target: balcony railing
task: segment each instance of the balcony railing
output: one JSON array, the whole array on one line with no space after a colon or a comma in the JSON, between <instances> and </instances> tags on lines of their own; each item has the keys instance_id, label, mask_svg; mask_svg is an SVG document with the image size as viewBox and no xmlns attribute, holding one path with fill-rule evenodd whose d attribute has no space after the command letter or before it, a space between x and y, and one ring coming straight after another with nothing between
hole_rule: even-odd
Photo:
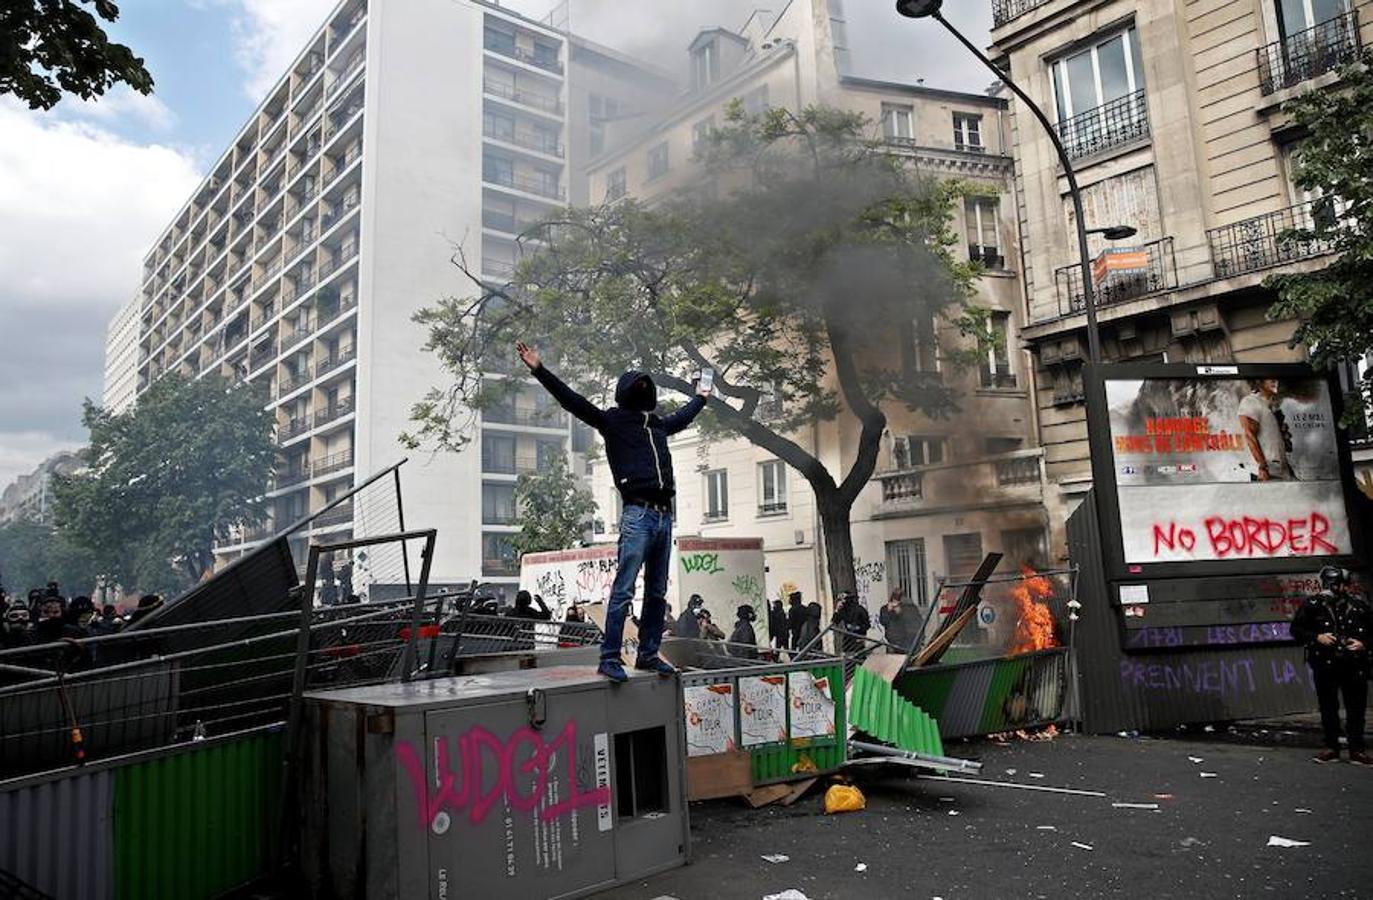
<instances>
[{"instance_id":1,"label":"balcony railing","mask_svg":"<svg viewBox=\"0 0 1373 900\"><path fill-rule=\"evenodd\" d=\"M515 59L535 67L560 74L564 72L564 65L558 58L525 50L510 40L494 39L488 34L484 43L485 49L492 52Z\"/></svg>"},{"instance_id":2,"label":"balcony railing","mask_svg":"<svg viewBox=\"0 0 1373 900\"><path fill-rule=\"evenodd\" d=\"M354 411L354 400L351 396L340 400L332 406L325 409L315 414L314 423L316 427L324 425L346 416Z\"/></svg>"},{"instance_id":3,"label":"balcony railing","mask_svg":"<svg viewBox=\"0 0 1373 900\"><path fill-rule=\"evenodd\" d=\"M353 501L349 500L317 516L313 521L313 527L326 527L351 522L354 516Z\"/></svg>"},{"instance_id":4,"label":"balcony railing","mask_svg":"<svg viewBox=\"0 0 1373 900\"><path fill-rule=\"evenodd\" d=\"M486 275L493 275L503 277L511 277L515 272L516 266L514 261L488 258L483 258L481 266L482 273Z\"/></svg>"},{"instance_id":5,"label":"balcony railing","mask_svg":"<svg viewBox=\"0 0 1373 900\"><path fill-rule=\"evenodd\" d=\"M760 503L758 507L758 516L764 516L781 515L786 513L788 508L786 500L779 500L774 502Z\"/></svg>"},{"instance_id":6,"label":"balcony railing","mask_svg":"<svg viewBox=\"0 0 1373 900\"><path fill-rule=\"evenodd\" d=\"M354 359L356 355L356 347L350 346L342 349L336 354L320 361L316 368L316 377L321 376L337 368Z\"/></svg>"},{"instance_id":7,"label":"balcony railing","mask_svg":"<svg viewBox=\"0 0 1373 900\"><path fill-rule=\"evenodd\" d=\"M315 477L323 476L349 468L353 465L354 457L352 449L317 459L313 462L312 467Z\"/></svg>"},{"instance_id":8,"label":"balcony railing","mask_svg":"<svg viewBox=\"0 0 1373 900\"><path fill-rule=\"evenodd\" d=\"M969 244L969 257L971 261L980 262L986 269L1001 270L1005 268L1005 258L996 247Z\"/></svg>"},{"instance_id":9,"label":"balcony railing","mask_svg":"<svg viewBox=\"0 0 1373 900\"><path fill-rule=\"evenodd\" d=\"M536 132L516 130L502 131L492 128L484 128L483 133L485 137L533 150L546 154L560 157L564 155L563 147L555 138Z\"/></svg>"},{"instance_id":10,"label":"balcony railing","mask_svg":"<svg viewBox=\"0 0 1373 900\"><path fill-rule=\"evenodd\" d=\"M483 181L497 185L512 188L540 196L561 201L566 199L565 189L559 185L543 179L533 179L504 172L499 172L483 170Z\"/></svg>"},{"instance_id":11,"label":"balcony railing","mask_svg":"<svg viewBox=\"0 0 1373 900\"><path fill-rule=\"evenodd\" d=\"M1059 122L1056 126L1059 136L1070 158L1076 159L1090 156L1146 139L1150 134L1145 91L1141 89Z\"/></svg>"},{"instance_id":12,"label":"balcony railing","mask_svg":"<svg viewBox=\"0 0 1373 900\"><path fill-rule=\"evenodd\" d=\"M561 428L567 425L567 414L559 409L531 409L503 407L496 407L483 411L483 419L485 423L551 428Z\"/></svg>"},{"instance_id":13,"label":"balcony railing","mask_svg":"<svg viewBox=\"0 0 1373 900\"><path fill-rule=\"evenodd\" d=\"M998 27L1050 1L1048 0L992 0L993 26Z\"/></svg>"},{"instance_id":14,"label":"balcony railing","mask_svg":"<svg viewBox=\"0 0 1373 900\"><path fill-rule=\"evenodd\" d=\"M1360 45L1356 11L1352 10L1258 49L1256 53L1262 94L1267 95L1282 89L1289 88L1353 62L1359 57Z\"/></svg>"},{"instance_id":15,"label":"balcony railing","mask_svg":"<svg viewBox=\"0 0 1373 900\"><path fill-rule=\"evenodd\" d=\"M1114 248L1101 256L1094 264L1095 277L1094 300L1098 308L1120 303L1179 286L1172 238L1168 237L1138 247ZM1075 264L1054 270L1060 317L1080 312L1086 307L1080 265ZM1119 267L1115 263L1124 263L1126 267Z\"/></svg>"},{"instance_id":16,"label":"balcony railing","mask_svg":"<svg viewBox=\"0 0 1373 900\"><path fill-rule=\"evenodd\" d=\"M1337 213L1329 200L1318 199L1207 231L1215 276L1223 278L1334 252L1335 246L1330 239L1300 239L1291 234L1295 229L1310 229L1319 221L1332 223Z\"/></svg>"},{"instance_id":17,"label":"balcony railing","mask_svg":"<svg viewBox=\"0 0 1373 900\"><path fill-rule=\"evenodd\" d=\"M538 109L557 114L562 114L562 104L560 98L525 90L491 81L484 81L484 89L486 93Z\"/></svg>"},{"instance_id":18,"label":"balcony railing","mask_svg":"<svg viewBox=\"0 0 1373 900\"><path fill-rule=\"evenodd\" d=\"M312 424L311 419L307 414L287 421L279 430L278 441L284 443L309 431Z\"/></svg>"},{"instance_id":19,"label":"balcony railing","mask_svg":"<svg viewBox=\"0 0 1373 900\"><path fill-rule=\"evenodd\" d=\"M1010 452L967 462L948 463L877 473L873 478L880 484L881 504L879 515L897 516L934 508L947 509L986 507L1040 501L1042 491L1042 449L1030 449Z\"/></svg>"},{"instance_id":20,"label":"balcony railing","mask_svg":"<svg viewBox=\"0 0 1373 900\"><path fill-rule=\"evenodd\" d=\"M309 465L307 464L298 469L278 473L275 480L275 485L278 489L292 486L307 481L312 477Z\"/></svg>"}]
</instances>

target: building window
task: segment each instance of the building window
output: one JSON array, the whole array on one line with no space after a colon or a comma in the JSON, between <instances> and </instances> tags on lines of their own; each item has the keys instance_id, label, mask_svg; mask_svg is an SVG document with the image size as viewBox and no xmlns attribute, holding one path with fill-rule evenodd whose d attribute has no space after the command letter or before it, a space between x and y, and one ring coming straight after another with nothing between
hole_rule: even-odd
<instances>
[{"instance_id":1,"label":"building window","mask_svg":"<svg viewBox=\"0 0 1373 900\"><path fill-rule=\"evenodd\" d=\"M960 150L978 152L984 152L981 134L981 117L976 115L953 113L953 124L955 149Z\"/></svg>"},{"instance_id":2,"label":"building window","mask_svg":"<svg viewBox=\"0 0 1373 900\"><path fill-rule=\"evenodd\" d=\"M692 148L693 156L699 157L705 152L710 136L715 130L714 116L710 116L695 123L692 129Z\"/></svg>"},{"instance_id":3,"label":"building window","mask_svg":"<svg viewBox=\"0 0 1373 900\"><path fill-rule=\"evenodd\" d=\"M1023 440L1018 437L989 436L984 439L984 451L989 456L997 456L1018 451L1023 447Z\"/></svg>"},{"instance_id":4,"label":"building window","mask_svg":"<svg viewBox=\"0 0 1373 900\"><path fill-rule=\"evenodd\" d=\"M759 496L759 515L781 514L787 512L786 475L786 466L780 459L759 463L758 470Z\"/></svg>"},{"instance_id":5,"label":"building window","mask_svg":"<svg viewBox=\"0 0 1373 900\"><path fill-rule=\"evenodd\" d=\"M881 109L884 140L889 143L897 143L910 145L914 143L913 124L913 107L908 105L900 105L883 103Z\"/></svg>"},{"instance_id":6,"label":"building window","mask_svg":"<svg viewBox=\"0 0 1373 900\"><path fill-rule=\"evenodd\" d=\"M969 258L991 269L1004 269L1004 259L999 248L999 197L970 197L965 200L965 213L969 250Z\"/></svg>"},{"instance_id":7,"label":"building window","mask_svg":"<svg viewBox=\"0 0 1373 900\"><path fill-rule=\"evenodd\" d=\"M1078 157L1102 151L1148 135L1147 112L1144 100L1144 77L1137 31L1132 27L1101 42L1052 64L1058 131L1071 157Z\"/></svg>"},{"instance_id":8,"label":"building window","mask_svg":"<svg viewBox=\"0 0 1373 900\"><path fill-rule=\"evenodd\" d=\"M973 574L981 563L983 558L982 539L980 532L945 535L943 540L947 573L952 576L965 576Z\"/></svg>"},{"instance_id":9,"label":"building window","mask_svg":"<svg viewBox=\"0 0 1373 900\"><path fill-rule=\"evenodd\" d=\"M493 111L488 111L483 113L483 131L486 136L509 142L513 140L515 132L515 121L513 116Z\"/></svg>"},{"instance_id":10,"label":"building window","mask_svg":"<svg viewBox=\"0 0 1373 900\"><path fill-rule=\"evenodd\" d=\"M482 471L487 473L500 474L515 474L515 437L490 434L483 434L482 439Z\"/></svg>"},{"instance_id":11,"label":"building window","mask_svg":"<svg viewBox=\"0 0 1373 900\"><path fill-rule=\"evenodd\" d=\"M719 75L719 55L718 46L715 41L711 41L698 48L692 55L692 83L694 89L699 90L715 82Z\"/></svg>"},{"instance_id":12,"label":"building window","mask_svg":"<svg viewBox=\"0 0 1373 900\"><path fill-rule=\"evenodd\" d=\"M484 576L518 576L519 562L509 535L493 533L482 533L482 571Z\"/></svg>"},{"instance_id":13,"label":"building window","mask_svg":"<svg viewBox=\"0 0 1373 900\"><path fill-rule=\"evenodd\" d=\"M767 85L762 85L743 97L742 103L744 112L750 116L759 116L766 112L769 106Z\"/></svg>"},{"instance_id":14,"label":"building window","mask_svg":"<svg viewBox=\"0 0 1373 900\"><path fill-rule=\"evenodd\" d=\"M938 356L938 335L935 317L933 311L923 310L915 318L902 326L904 331L902 345L904 357L903 363L905 376L909 379L921 374L931 374L940 372L940 364Z\"/></svg>"},{"instance_id":15,"label":"building window","mask_svg":"<svg viewBox=\"0 0 1373 900\"><path fill-rule=\"evenodd\" d=\"M619 117L621 112L619 102L614 98L593 94L588 96L588 120L590 143L590 153L593 157L603 152L606 145L606 123Z\"/></svg>"},{"instance_id":16,"label":"building window","mask_svg":"<svg viewBox=\"0 0 1373 900\"><path fill-rule=\"evenodd\" d=\"M925 548L924 539L908 539L885 543L886 569L891 589L901 591L903 595L921 608L929 603Z\"/></svg>"},{"instance_id":17,"label":"building window","mask_svg":"<svg viewBox=\"0 0 1373 900\"><path fill-rule=\"evenodd\" d=\"M713 470L705 473L706 507L704 519L708 522L722 521L728 519L728 474L726 470Z\"/></svg>"},{"instance_id":18,"label":"building window","mask_svg":"<svg viewBox=\"0 0 1373 900\"><path fill-rule=\"evenodd\" d=\"M1017 387L1016 377L1011 368L1009 346L1009 330L1010 312L995 310L991 312L989 322L990 339L982 342L982 358L980 364L981 387L1008 389Z\"/></svg>"},{"instance_id":19,"label":"building window","mask_svg":"<svg viewBox=\"0 0 1373 900\"><path fill-rule=\"evenodd\" d=\"M607 202L617 200L625 196L627 192L626 179L626 169L622 166L608 172L606 180L606 193L605 198Z\"/></svg>"},{"instance_id":20,"label":"building window","mask_svg":"<svg viewBox=\"0 0 1373 900\"><path fill-rule=\"evenodd\" d=\"M665 175L669 169L669 150L667 142L663 142L650 149L648 153L648 176L650 180Z\"/></svg>"},{"instance_id":21,"label":"building window","mask_svg":"<svg viewBox=\"0 0 1373 900\"><path fill-rule=\"evenodd\" d=\"M510 484L482 483L482 525L512 525L516 523L515 486Z\"/></svg>"},{"instance_id":22,"label":"building window","mask_svg":"<svg viewBox=\"0 0 1373 900\"><path fill-rule=\"evenodd\" d=\"M760 387L760 397L753 416L759 421L773 421L783 416L783 404L775 383L770 382Z\"/></svg>"},{"instance_id":23,"label":"building window","mask_svg":"<svg viewBox=\"0 0 1373 900\"><path fill-rule=\"evenodd\" d=\"M938 464L946 460L946 439L940 436L916 435L893 436L892 447L892 465L894 470L901 471L911 468Z\"/></svg>"},{"instance_id":24,"label":"building window","mask_svg":"<svg viewBox=\"0 0 1373 900\"><path fill-rule=\"evenodd\" d=\"M500 157L488 155L483 157L483 176L485 180L494 183L509 186L514 185L514 161Z\"/></svg>"}]
</instances>

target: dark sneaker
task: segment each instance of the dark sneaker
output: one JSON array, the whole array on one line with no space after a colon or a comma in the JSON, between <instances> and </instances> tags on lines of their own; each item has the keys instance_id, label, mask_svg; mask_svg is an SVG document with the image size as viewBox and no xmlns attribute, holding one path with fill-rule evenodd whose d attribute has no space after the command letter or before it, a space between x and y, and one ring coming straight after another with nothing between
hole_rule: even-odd
<instances>
[{"instance_id":1,"label":"dark sneaker","mask_svg":"<svg viewBox=\"0 0 1373 900\"><path fill-rule=\"evenodd\" d=\"M1321 764L1338 761L1340 758L1340 754L1338 750L1326 750L1313 757L1314 761Z\"/></svg>"},{"instance_id":2,"label":"dark sneaker","mask_svg":"<svg viewBox=\"0 0 1373 900\"><path fill-rule=\"evenodd\" d=\"M669 677L675 674L677 670L670 664L660 657L656 656L650 659L637 659L635 663L635 669L655 672L659 675L665 677Z\"/></svg>"},{"instance_id":3,"label":"dark sneaker","mask_svg":"<svg viewBox=\"0 0 1373 900\"><path fill-rule=\"evenodd\" d=\"M1349 759L1350 763L1362 766L1373 766L1373 758L1363 751L1351 751Z\"/></svg>"},{"instance_id":4,"label":"dark sneaker","mask_svg":"<svg viewBox=\"0 0 1373 900\"><path fill-rule=\"evenodd\" d=\"M602 660L598 666L597 673L607 678L616 683L623 683L628 681L628 677L621 662L617 660Z\"/></svg>"}]
</instances>

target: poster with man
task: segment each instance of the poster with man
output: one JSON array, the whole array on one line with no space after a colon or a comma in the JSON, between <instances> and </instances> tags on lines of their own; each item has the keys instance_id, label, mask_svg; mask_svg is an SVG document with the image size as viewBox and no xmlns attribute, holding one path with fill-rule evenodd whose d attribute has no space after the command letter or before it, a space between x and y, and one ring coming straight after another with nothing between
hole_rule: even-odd
<instances>
[{"instance_id":1,"label":"poster with man","mask_svg":"<svg viewBox=\"0 0 1373 900\"><path fill-rule=\"evenodd\" d=\"M1204 378L1196 377L1108 379L1105 384L1118 501L1126 563L1144 563L1331 556L1352 552L1344 494L1340 480L1336 422L1326 381L1310 376L1286 379Z\"/></svg>"}]
</instances>

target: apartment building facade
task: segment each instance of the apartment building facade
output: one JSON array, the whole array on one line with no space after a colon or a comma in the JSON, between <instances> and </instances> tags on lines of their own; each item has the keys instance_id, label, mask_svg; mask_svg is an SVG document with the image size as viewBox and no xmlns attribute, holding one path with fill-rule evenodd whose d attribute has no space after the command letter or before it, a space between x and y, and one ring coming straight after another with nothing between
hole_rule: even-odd
<instances>
[{"instance_id":1,"label":"apartment building facade","mask_svg":"<svg viewBox=\"0 0 1373 900\"><path fill-rule=\"evenodd\" d=\"M1302 136L1282 112L1283 103L1305 90L1337 87L1339 66L1354 59L1369 37L1369 3L1340 0L1202 0L1184 5L1165 0L993 0L993 48L1016 82L1048 113L1078 172L1088 226L1130 225L1139 235L1116 246L1092 235L1089 250L1096 261L1110 247L1136 251L1128 269L1097 265L1095 290L1104 360L1209 363L1302 361L1307 351L1287 345L1295 324L1267 319L1273 297L1260 283L1275 272L1310 271L1326 264L1330 247L1281 241L1282 231L1313 221L1319 204L1293 185L1292 155ZM1081 374L1086 352L1085 312L1072 210L1066 183L1048 137L1030 115L1012 105L1013 148L1027 306L1023 335L1037 372L1036 413L1050 487L1048 498L1056 554L1066 553L1063 523L1091 486ZM1368 459L1368 443L1360 438L1355 455Z\"/></svg>"},{"instance_id":2,"label":"apartment building facade","mask_svg":"<svg viewBox=\"0 0 1373 900\"><path fill-rule=\"evenodd\" d=\"M46 459L31 472L19 476L0 492L0 525L23 520L48 525L53 524L55 499L52 489L52 475L73 475L85 465L79 452L71 451L59 451Z\"/></svg>"},{"instance_id":3,"label":"apartment building facade","mask_svg":"<svg viewBox=\"0 0 1373 900\"><path fill-rule=\"evenodd\" d=\"M565 202L589 124L568 120L570 81L579 74L628 108L668 86L622 57L481 0L343 0L327 18L145 257L138 307L136 392L171 370L192 378L210 372L267 384L277 422L278 464L266 494L272 521L218 549L222 561L232 560L281 527L332 502L368 475L400 459L412 405L446 380L435 356L421 350L428 335L411 319L420 308L472 289L451 262L458 249L491 280L507 277L518 258L518 233ZM517 566L508 544L515 527L513 492L516 476L571 454L571 425L531 387L510 408L486 412L468 450L414 455L402 477L404 525L439 528L432 576L454 582L475 578L514 585ZM393 531L399 517L354 509L349 501L318 518L299 541Z\"/></svg>"},{"instance_id":4,"label":"apartment building facade","mask_svg":"<svg viewBox=\"0 0 1373 900\"><path fill-rule=\"evenodd\" d=\"M102 408L113 413L123 412L133 405L137 392L137 385L139 354L140 297L136 296L124 304L110 322L106 332L105 355L101 401Z\"/></svg>"},{"instance_id":5,"label":"apartment building facade","mask_svg":"<svg viewBox=\"0 0 1373 900\"><path fill-rule=\"evenodd\" d=\"M885 145L929 175L966 181L980 188L958 211L956 227L968 236L966 252L986 266L975 302L991 310L994 327L1005 336L979 366L960 370L941 361L941 350L953 347L958 338L936 321L893 323L892 353L907 353L926 371L935 370L958 391L961 412L951 420L930 419L894 402L883 407L889 421L877 472L852 511L860 593L872 609L896 586L923 605L931 600L939 578L971 573L987 550L1001 550L1016 562L1045 563L1047 524L1041 502L1042 473L1025 359L1015 344L1025 306L1015 266L1020 257L1011 190L1011 168L1003 98L864 79L847 72L843 12L838 3L792 3L780 15L754 14L740 30L702 30L689 47L692 86L657 118L590 165L589 184L594 203L630 196L649 203L711 186L694 156L708 133L723 122L727 105L737 98L747 111L823 104L864 113ZM799 588L806 598L830 602L819 520L809 484L779 460L742 439L704 442L692 431L674 440L678 534L763 537L769 599ZM822 461L841 480L856 456L859 423L846 409L835 418L790 437ZM592 467L600 537L613 540L621 506L603 462Z\"/></svg>"}]
</instances>

